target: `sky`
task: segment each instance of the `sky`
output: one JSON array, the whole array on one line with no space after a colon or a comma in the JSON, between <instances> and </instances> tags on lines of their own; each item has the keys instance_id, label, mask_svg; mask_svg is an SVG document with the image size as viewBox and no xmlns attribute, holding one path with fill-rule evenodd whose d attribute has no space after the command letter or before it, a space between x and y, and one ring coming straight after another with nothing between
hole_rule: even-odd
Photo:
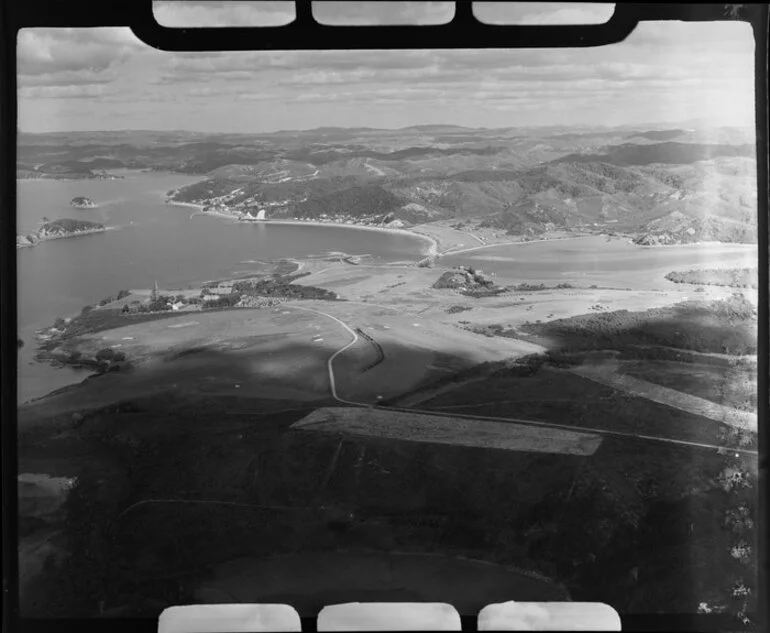
<instances>
[{"instance_id":1,"label":"sky","mask_svg":"<svg viewBox=\"0 0 770 633\"><path fill-rule=\"evenodd\" d=\"M142 43L128 28L54 29L24 29L18 34L18 128L25 132L136 129L255 133L326 126L391 128L436 123L481 127L671 125L697 120L713 126L754 126L754 40L749 24L738 22L650 22L641 24L623 43L589 49L328 51L268 51L213 53L173 53L156 50ZM276 25L291 21L294 11L290 2L188 2L156 3L156 18L166 26ZM452 18L453 9L442 2L380 2L374 3L313 3L317 20L330 23L440 23ZM544 23L604 22L608 16L608 5L556 3L498 3L474 8L478 18L491 22Z\"/></svg>"}]
</instances>

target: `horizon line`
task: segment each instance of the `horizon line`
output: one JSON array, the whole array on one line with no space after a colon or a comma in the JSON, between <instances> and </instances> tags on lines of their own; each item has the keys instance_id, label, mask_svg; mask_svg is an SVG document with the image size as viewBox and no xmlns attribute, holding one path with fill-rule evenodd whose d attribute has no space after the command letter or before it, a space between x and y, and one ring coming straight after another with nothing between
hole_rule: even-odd
<instances>
[{"instance_id":1,"label":"horizon line","mask_svg":"<svg viewBox=\"0 0 770 633\"><path fill-rule=\"evenodd\" d=\"M474 127L450 123L416 124L400 127L340 126L318 126L310 128L281 129L270 131L248 132L206 131L180 128L172 129L138 128L71 130L26 131L17 128L17 135L76 134L121 133L182 133L204 135L219 135L262 136L282 134L315 132L320 130L351 131L361 130L387 132L395 132L423 128L454 128L471 131L481 131L488 132L510 130L569 129L613 130L655 128L659 131L680 129L700 131L704 128L709 129L740 129L747 130L754 129L755 125L710 124L704 121L690 121L677 122L641 122L637 124L604 125L596 124L551 124L516 126L489 127L483 126Z\"/></svg>"}]
</instances>

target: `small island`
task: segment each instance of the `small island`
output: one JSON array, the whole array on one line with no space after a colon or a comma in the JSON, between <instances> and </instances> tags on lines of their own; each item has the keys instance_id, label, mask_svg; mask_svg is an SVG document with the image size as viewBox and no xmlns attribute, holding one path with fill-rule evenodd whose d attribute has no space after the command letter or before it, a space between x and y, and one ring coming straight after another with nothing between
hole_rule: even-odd
<instances>
[{"instance_id":1,"label":"small island","mask_svg":"<svg viewBox=\"0 0 770 633\"><path fill-rule=\"evenodd\" d=\"M99 223L70 219L62 219L58 220L50 221L45 220L37 231L24 235L17 235L17 248L21 248L35 245L39 242L53 239L57 239L92 233L102 232L106 230L105 226Z\"/></svg>"},{"instance_id":2,"label":"small island","mask_svg":"<svg viewBox=\"0 0 770 633\"><path fill-rule=\"evenodd\" d=\"M81 196L77 196L72 199L70 203L70 206L83 209L90 208L95 208L97 206L93 200L89 198Z\"/></svg>"}]
</instances>

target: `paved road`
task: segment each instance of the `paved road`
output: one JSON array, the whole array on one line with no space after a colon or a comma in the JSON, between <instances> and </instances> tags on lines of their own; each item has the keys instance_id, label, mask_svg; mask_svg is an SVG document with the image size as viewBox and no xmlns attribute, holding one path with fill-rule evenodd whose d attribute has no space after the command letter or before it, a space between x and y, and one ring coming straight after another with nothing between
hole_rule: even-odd
<instances>
[{"instance_id":1,"label":"paved road","mask_svg":"<svg viewBox=\"0 0 770 633\"><path fill-rule=\"evenodd\" d=\"M554 423L524 419L462 414L454 412L446 413L434 410L394 407L390 406L390 410L438 416L506 422L584 432L621 437L634 438L692 447L719 450L727 450L735 453L756 456L758 451L753 450L734 448L662 437L581 426L565 425ZM291 308L309 311L334 320L349 332L353 338L350 342L332 354L327 362L331 391L333 397L339 402L353 406L371 408L373 404L348 400L342 398L337 394L333 363L338 356L358 342L359 338L355 331L340 319L327 313L310 308L295 305Z\"/></svg>"}]
</instances>

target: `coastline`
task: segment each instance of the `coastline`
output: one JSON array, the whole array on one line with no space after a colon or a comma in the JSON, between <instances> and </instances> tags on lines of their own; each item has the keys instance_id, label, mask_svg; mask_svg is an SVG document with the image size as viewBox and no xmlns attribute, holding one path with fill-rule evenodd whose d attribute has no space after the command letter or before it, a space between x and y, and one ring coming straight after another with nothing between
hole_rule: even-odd
<instances>
[{"instance_id":1,"label":"coastline","mask_svg":"<svg viewBox=\"0 0 770 633\"><path fill-rule=\"evenodd\" d=\"M740 250L744 250L750 248L758 248L758 244L756 242L752 243L748 242L732 242L710 241L700 241L675 244L659 244L653 245L637 244L632 241L633 244L641 248L656 249L672 248L695 247L731 247Z\"/></svg>"},{"instance_id":2,"label":"coastline","mask_svg":"<svg viewBox=\"0 0 770 633\"><path fill-rule=\"evenodd\" d=\"M169 205L175 206L188 207L194 208L202 211L206 205L196 203L176 201L168 199L164 202Z\"/></svg>"},{"instance_id":3,"label":"coastline","mask_svg":"<svg viewBox=\"0 0 770 633\"><path fill-rule=\"evenodd\" d=\"M243 220L235 215L214 211L203 212L205 205L195 203L166 200L169 205L193 208L201 212L200 215L211 216L227 219L240 223L257 223L293 226L315 226L377 231L416 237L428 242L428 247L422 256L434 257L440 254L440 242L435 238L426 234L407 228L393 228L385 226L372 226L331 222L295 220Z\"/></svg>"},{"instance_id":4,"label":"coastline","mask_svg":"<svg viewBox=\"0 0 770 633\"><path fill-rule=\"evenodd\" d=\"M63 235L48 236L39 238L36 242L32 242L25 244L21 244L17 243L16 248L19 249L32 247L42 242L60 239L64 239L79 236L90 234L101 233L118 228L119 227L106 227L99 229L92 229L74 232Z\"/></svg>"},{"instance_id":5,"label":"coastline","mask_svg":"<svg viewBox=\"0 0 770 633\"><path fill-rule=\"evenodd\" d=\"M525 240L490 243L478 246L448 251L441 254L448 256L470 252L501 246L523 245L536 243L582 239L592 236L567 236L569 237L548 238L533 240Z\"/></svg>"},{"instance_id":6,"label":"coastline","mask_svg":"<svg viewBox=\"0 0 770 633\"><path fill-rule=\"evenodd\" d=\"M329 227L376 231L417 237L428 243L427 251L423 254L426 256L438 256L440 243L434 238L425 234L405 228L392 228L385 226L373 226L327 222L292 220L265 220L264 224L272 224L302 226L314 226Z\"/></svg>"}]
</instances>

